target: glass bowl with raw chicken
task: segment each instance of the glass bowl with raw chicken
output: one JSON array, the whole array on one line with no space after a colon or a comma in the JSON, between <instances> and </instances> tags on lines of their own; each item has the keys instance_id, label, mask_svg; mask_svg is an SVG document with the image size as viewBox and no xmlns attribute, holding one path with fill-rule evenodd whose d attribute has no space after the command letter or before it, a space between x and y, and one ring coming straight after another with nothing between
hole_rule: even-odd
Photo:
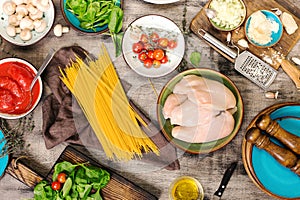
<instances>
[{"instance_id":1,"label":"glass bowl with raw chicken","mask_svg":"<svg viewBox=\"0 0 300 200\"><path fill-rule=\"evenodd\" d=\"M231 141L238 132L241 126L243 117L243 102L239 91L233 82L226 76L216 71L210 69L203 68L199 69L193 69L182 72L170 80L163 88L159 96L157 104L157 114L159 124L162 131L165 136L171 143L185 151L194 154L206 153L220 149Z\"/></svg>"}]
</instances>

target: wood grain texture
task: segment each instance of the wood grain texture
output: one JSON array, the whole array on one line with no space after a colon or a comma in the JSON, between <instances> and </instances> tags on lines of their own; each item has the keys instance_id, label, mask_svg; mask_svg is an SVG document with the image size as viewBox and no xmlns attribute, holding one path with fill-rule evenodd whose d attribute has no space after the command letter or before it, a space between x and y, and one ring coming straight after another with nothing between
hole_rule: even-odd
<instances>
[{"instance_id":1,"label":"wood grain texture","mask_svg":"<svg viewBox=\"0 0 300 200\"><path fill-rule=\"evenodd\" d=\"M58 159L55 164L64 161L70 162L74 164L79 163L87 163L99 167L108 171L111 175L111 179L105 188L101 190L103 198L113 200L155 200L158 198L136 185L132 182L121 176L115 172L103 166L74 148L70 146L67 146ZM32 169L20 161L16 161L16 159L12 159L7 171L10 175L19 180L28 186L33 189L36 184L42 180L45 179L51 182L54 170L54 166L45 178L44 178Z\"/></svg>"},{"instance_id":2,"label":"wood grain texture","mask_svg":"<svg viewBox=\"0 0 300 200\"><path fill-rule=\"evenodd\" d=\"M210 68L218 71L229 77L236 85L240 91L243 99L245 113L242 126L236 137L225 147L217 151L202 156L192 155L178 151L178 157L180 161L180 170L171 171L155 167L143 171L139 164L130 165L130 171L123 169L122 163L109 163L113 165L120 165L119 174L153 194L161 200L167 200L169 186L174 179L182 175L189 175L200 181L204 189L205 195L205 200L211 199L219 184L226 168L231 161L240 160L238 165L221 199L246 200L271 200L275 199L258 188L249 177L245 170L242 160L241 146L246 129L253 118L262 110L276 103L293 102L300 102L300 94L295 88L293 83L280 67L278 71L278 75L268 91L279 91L278 99L265 99L265 91L260 88L234 70L233 64L216 52L195 34L190 34L189 25L198 12L207 4L208 0L181 0L173 4L159 5L147 3L142 0L125 0L124 5L124 16L123 31L135 18L148 14L161 14L173 20L185 33L186 48L184 57L188 67ZM147 78L139 76L126 64L122 56L115 58L112 53L114 49L109 36L102 35L90 36L83 35L71 29L68 33L59 38L55 37L52 29L45 38L35 45L24 48L14 46L3 40L0 46L0 58L15 56L23 58L29 61L38 68L42 63L50 47L57 50L62 47L77 44L97 55L100 42L104 42L108 49L120 78L129 82L132 86L127 92L128 97L133 100L136 104L149 118L151 122L156 123L156 105L157 97ZM33 132L25 133L26 145L31 145L21 153L30 156L26 164L41 174L46 177L54 164L67 145L63 143L51 149L46 149L41 133L42 119L41 103L34 111L32 116L35 122ZM6 173L0 181L0 189L1 197L11 200L28 199L33 196L32 189ZM152 79L155 90L159 93L165 84L179 72L175 71L164 77ZM56 10L55 24L59 23L66 25L61 13L59 4L60 0L53 0ZM201 61L199 66L193 66L189 61L190 54L195 51L201 53ZM300 42L298 42L287 57L300 55ZM296 7L300 7L300 0L290 0ZM92 157L102 164L104 159L99 158L93 153ZM50 91L45 84L44 99ZM85 154L91 153L85 150Z\"/></svg>"},{"instance_id":3,"label":"wood grain texture","mask_svg":"<svg viewBox=\"0 0 300 200\"><path fill-rule=\"evenodd\" d=\"M203 29L205 30L217 38L222 42L226 43L227 32L219 31L212 26L205 14L204 9L201 9L198 13L193 19L190 25L190 29L197 35L201 37L198 32L199 29ZM297 24L300 24L300 19L290 12L284 7L274 0L263 1L261 0L244 0L247 10L247 18L254 12L258 10L270 10L273 8L278 8L284 12L291 13ZM293 48L300 38L300 27L294 34L288 35L285 30L279 42L274 46L269 48L271 48L285 57ZM260 48L253 45L249 43L249 51L261 58L270 51L268 48ZM243 24L242 26L232 32L232 41L236 44L239 39L244 38L245 40L245 28ZM275 62L270 65L276 69L278 69L280 65L280 62ZM217 51L232 62L235 62L222 52ZM208 7L208 2L204 7L204 8Z\"/></svg>"}]
</instances>

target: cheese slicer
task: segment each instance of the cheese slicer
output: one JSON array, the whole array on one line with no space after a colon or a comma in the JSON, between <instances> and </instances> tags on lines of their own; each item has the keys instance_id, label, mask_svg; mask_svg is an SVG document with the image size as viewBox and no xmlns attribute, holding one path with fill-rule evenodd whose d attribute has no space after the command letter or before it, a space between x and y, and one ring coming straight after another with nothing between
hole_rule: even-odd
<instances>
[{"instance_id":1,"label":"cheese slicer","mask_svg":"<svg viewBox=\"0 0 300 200\"><path fill-rule=\"evenodd\" d=\"M233 59L235 64L234 67L237 71L256 84L262 88L267 89L275 79L278 72L272 67L250 52L246 50L239 54L227 46L210 34L201 28L198 33L204 40L214 46L218 50L226 54L230 58L228 59Z\"/></svg>"}]
</instances>

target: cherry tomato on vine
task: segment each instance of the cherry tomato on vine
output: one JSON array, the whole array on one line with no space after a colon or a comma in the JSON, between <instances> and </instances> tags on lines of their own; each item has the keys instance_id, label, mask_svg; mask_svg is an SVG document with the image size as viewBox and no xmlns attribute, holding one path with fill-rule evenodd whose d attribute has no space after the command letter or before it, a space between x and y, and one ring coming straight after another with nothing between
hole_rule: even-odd
<instances>
[{"instance_id":1,"label":"cherry tomato on vine","mask_svg":"<svg viewBox=\"0 0 300 200\"><path fill-rule=\"evenodd\" d=\"M164 64L168 62L168 56L166 55L160 60L162 64Z\"/></svg>"},{"instance_id":2,"label":"cherry tomato on vine","mask_svg":"<svg viewBox=\"0 0 300 200\"><path fill-rule=\"evenodd\" d=\"M65 183L66 179L66 174L62 172L63 173L59 173L57 177L57 181L61 183Z\"/></svg>"},{"instance_id":3,"label":"cherry tomato on vine","mask_svg":"<svg viewBox=\"0 0 300 200\"><path fill-rule=\"evenodd\" d=\"M148 36L146 34L142 34L140 37L140 41L143 43L148 43Z\"/></svg>"},{"instance_id":4,"label":"cherry tomato on vine","mask_svg":"<svg viewBox=\"0 0 300 200\"><path fill-rule=\"evenodd\" d=\"M163 58L165 55L163 50L161 49L155 49L154 52L154 59L159 60L163 59Z\"/></svg>"},{"instance_id":5,"label":"cherry tomato on vine","mask_svg":"<svg viewBox=\"0 0 300 200\"><path fill-rule=\"evenodd\" d=\"M138 59L141 61L145 61L148 57L146 53L147 52L140 52L142 53L138 54Z\"/></svg>"},{"instance_id":6,"label":"cherry tomato on vine","mask_svg":"<svg viewBox=\"0 0 300 200\"><path fill-rule=\"evenodd\" d=\"M136 53L140 53L142 51L144 47L143 43L139 42L135 43L134 43L132 47L133 52Z\"/></svg>"},{"instance_id":7,"label":"cherry tomato on vine","mask_svg":"<svg viewBox=\"0 0 300 200\"><path fill-rule=\"evenodd\" d=\"M168 46L169 40L166 38L160 38L158 41L158 45L163 48L169 47Z\"/></svg>"},{"instance_id":8,"label":"cherry tomato on vine","mask_svg":"<svg viewBox=\"0 0 300 200\"><path fill-rule=\"evenodd\" d=\"M147 53L148 58L153 59L154 59L154 51L152 50L148 50Z\"/></svg>"},{"instance_id":9,"label":"cherry tomato on vine","mask_svg":"<svg viewBox=\"0 0 300 200\"><path fill-rule=\"evenodd\" d=\"M155 68L159 68L161 64L161 61L157 60L153 60L153 67Z\"/></svg>"},{"instance_id":10,"label":"cherry tomato on vine","mask_svg":"<svg viewBox=\"0 0 300 200\"><path fill-rule=\"evenodd\" d=\"M149 58L148 57L145 61L144 59L144 66L147 68L151 68L153 64L153 60Z\"/></svg>"},{"instance_id":11,"label":"cherry tomato on vine","mask_svg":"<svg viewBox=\"0 0 300 200\"><path fill-rule=\"evenodd\" d=\"M156 32L152 32L154 33L151 33L150 38L153 42L157 42L159 40L159 36Z\"/></svg>"},{"instance_id":12,"label":"cherry tomato on vine","mask_svg":"<svg viewBox=\"0 0 300 200\"><path fill-rule=\"evenodd\" d=\"M171 49L173 49L177 47L177 41L175 40L170 40L168 44L168 47Z\"/></svg>"},{"instance_id":13,"label":"cherry tomato on vine","mask_svg":"<svg viewBox=\"0 0 300 200\"><path fill-rule=\"evenodd\" d=\"M58 181L54 181L53 183L52 181L51 188L54 190L60 190L61 188L61 183Z\"/></svg>"}]
</instances>

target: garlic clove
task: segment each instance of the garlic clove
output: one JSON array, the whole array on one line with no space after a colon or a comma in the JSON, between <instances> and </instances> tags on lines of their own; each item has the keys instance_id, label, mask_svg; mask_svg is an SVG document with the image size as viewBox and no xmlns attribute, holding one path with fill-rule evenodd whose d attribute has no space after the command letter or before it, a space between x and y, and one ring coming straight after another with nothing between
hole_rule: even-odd
<instances>
[{"instance_id":1,"label":"garlic clove","mask_svg":"<svg viewBox=\"0 0 300 200\"><path fill-rule=\"evenodd\" d=\"M247 40L243 39L239 39L241 40L238 40L237 44L242 47L245 48L249 48L249 46Z\"/></svg>"},{"instance_id":2,"label":"garlic clove","mask_svg":"<svg viewBox=\"0 0 300 200\"><path fill-rule=\"evenodd\" d=\"M295 64L300 66L300 58L298 57L291 57L291 59Z\"/></svg>"}]
</instances>

